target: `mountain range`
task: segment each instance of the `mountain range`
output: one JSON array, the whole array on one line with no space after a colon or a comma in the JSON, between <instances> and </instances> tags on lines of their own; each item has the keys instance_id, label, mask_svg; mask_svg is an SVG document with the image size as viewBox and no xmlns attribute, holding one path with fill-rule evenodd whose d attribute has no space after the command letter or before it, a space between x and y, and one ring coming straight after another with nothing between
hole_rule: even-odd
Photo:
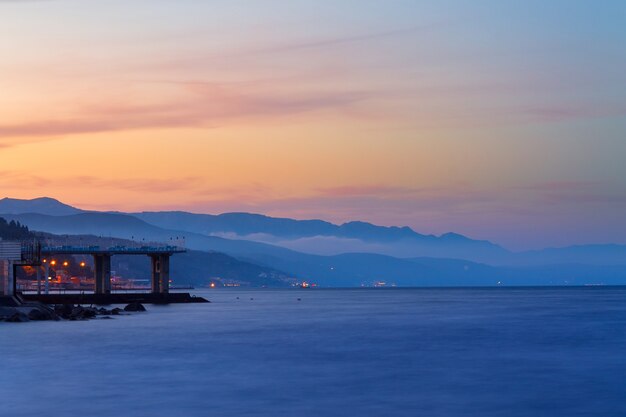
<instances>
[{"instance_id":1,"label":"mountain range","mask_svg":"<svg viewBox=\"0 0 626 417\"><path fill-rule=\"evenodd\" d=\"M198 214L176 211L128 213L84 211L50 198L27 200L5 198L0 201L0 217L18 221L34 230L64 235L91 235L103 238L120 238L138 241L154 241L182 244L196 251L222 253L253 265L278 271L302 279L309 279L325 286L353 286L382 281L404 286L493 285L626 284L626 245L585 245L521 252L512 252L494 243L451 233L438 236L421 234L408 227L387 227L356 221L337 225L321 220L299 220L246 213L227 213L218 215Z\"/></svg>"}]
</instances>

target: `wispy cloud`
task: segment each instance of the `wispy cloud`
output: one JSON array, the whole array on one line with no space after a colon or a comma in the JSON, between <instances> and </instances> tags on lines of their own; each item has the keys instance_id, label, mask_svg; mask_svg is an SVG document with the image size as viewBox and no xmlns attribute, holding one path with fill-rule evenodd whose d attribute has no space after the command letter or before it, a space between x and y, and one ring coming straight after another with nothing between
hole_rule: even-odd
<instances>
[{"instance_id":1,"label":"wispy cloud","mask_svg":"<svg viewBox=\"0 0 626 417\"><path fill-rule=\"evenodd\" d=\"M416 33L423 28L421 26L401 29L384 31L372 33L366 33L353 35L330 37L319 39L302 40L298 42L292 42L251 49L239 53L247 55L254 54L280 53L297 50L303 50L317 48L325 48L348 44L364 42L369 42L382 39L392 38Z\"/></svg>"},{"instance_id":2,"label":"wispy cloud","mask_svg":"<svg viewBox=\"0 0 626 417\"><path fill-rule=\"evenodd\" d=\"M336 197L359 196L375 196L402 195L413 194L419 190L407 187L399 187L383 185L349 185L345 186L322 188L315 189L320 197Z\"/></svg>"},{"instance_id":3,"label":"wispy cloud","mask_svg":"<svg viewBox=\"0 0 626 417\"><path fill-rule=\"evenodd\" d=\"M550 106L530 106L519 109L518 113L521 119L526 119L531 121L548 122L558 122L570 120L621 117L626 115L626 105L618 105L607 103L598 104L590 103L576 105L568 104L562 104Z\"/></svg>"},{"instance_id":4,"label":"wispy cloud","mask_svg":"<svg viewBox=\"0 0 626 417\"><path fill-rule=\"evenodd\" d=\"M205 127L215 127L230 120L265 117L275 117L331 109L347 108L369 98L369 93L360 91L335 91L331 92L276 94L257 91L240 91L215 84L188 83L183 86L187 93L184 97L157 104L136 104L117 102L96 106L81 106L71 118L36 120L14 124L0 124L0 146L10 146L17 143L6 138L52 136L154 128Z\"/></svg>"},{"instance_id":5,"label":"wispy cloud","mask_svg":"<svg viewBox=\"0 0 626 417\"><path fill-rule=\"evenodd\" d=\"M544 204L556 205L571 204L585 205L590 204L626 204L626 188L621 187L617 184L612 184L605 181L552 181L511 188L514 190L531 193L532 198L540 201Z\"/></svg>"},{"instance_id":6,"label":"wispy cloud","mask_svg":"<svg viewBox=\"0 0 626 417\"><path fill-rule=\"evenodd\" d=\"M154 193L168 192L180 190L189 190L202 185L202 180L198 177L187 177L160 179L152 178L123 178L115 179L84 175L57 177L45 177L21 171L0 171L0 186L5 188L12 187L30 187L34 188L63 187L73 188L72 187L106 188L118 190L135 191Z\"/></svg>"},{"instance_id":7,"label":"wispy cloud","mask_svg":"<svg viewBox=\"0 0 626 417\"><path fill-rule=\"evenodd\" d=\"M207 65L211 63L217 64L226 62L230 65L236 64L265 56L271 57L276 54L285 55L301 52L305 53L315 50L334 50L344 47L349 47L355 44L387 40L415 34L428 28L415 26L405 28L385 30L376 32L312 37L301 39L281 41L271 41L251 46L243 45L225 50L208 51L201 53L156 61L151 61L151 65L160 67L173 68L187 68Z\"/></svg>"}]
</instances>

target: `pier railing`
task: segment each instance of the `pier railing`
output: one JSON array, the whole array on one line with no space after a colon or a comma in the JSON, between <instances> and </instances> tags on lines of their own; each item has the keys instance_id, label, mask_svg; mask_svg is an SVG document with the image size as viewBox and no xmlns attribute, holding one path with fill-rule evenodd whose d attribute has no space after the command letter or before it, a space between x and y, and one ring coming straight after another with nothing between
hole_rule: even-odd
<instances>
[{"instance_id":1,"label":"pier railing","mask_svg":"<svg viewBox=\"0 0 626 417\"><path fill-rule=\"evenodd\" d=\"M42 247L40 242L36 241L32 242L21 242L21 259L22 263L34 265L40 263L41 259L41 251Z\"/></svg>"},{"instance_id":2,"label":"pier railing","mask_svg":"<svg viewBox=\"0 0 626 417\"><path fill-rule=\"evenodd\" d=\"M173 246L169 245L165 246L112 246L108 247L94 246L81 246L63 245L61 246L45 246L41 247L41 252L44 254L96 254L100 253L113 254L169 254L186 252L186 249L179 246Z\"/></svg>"}]
</instances>

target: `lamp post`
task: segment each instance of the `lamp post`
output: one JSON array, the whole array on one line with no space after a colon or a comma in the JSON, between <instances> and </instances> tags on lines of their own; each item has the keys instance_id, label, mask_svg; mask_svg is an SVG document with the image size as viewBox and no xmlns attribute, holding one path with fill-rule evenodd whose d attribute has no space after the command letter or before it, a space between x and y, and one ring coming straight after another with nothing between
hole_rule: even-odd
<instances>
[{"instance_id":1,"label":"lamp post","mask_svg":"<svg viewBox=\"0 0 626 417\"><path fill-rule=\"evenodd\" d=\"M44 276L45 282L45 294L48 295L49 293L49 283L50 279L49 270L49 265L55 266L56 265L56 261L54 260L52 260L48 263L46 263L45 272L45 278Z\"/></svg>"},{"instance_id":2,"label":"lamp post","mask_svg":"<svg viewBox=\"0 0 626 417\"><path fill-rule=\"evenodd\" d=\"M37 294L41 296L41 269L39 266L37 269ZM44 267L44 271L46 279L47 279L48 272L48 266L47 259L43 259Z\"/></svg>"}]
</instances>

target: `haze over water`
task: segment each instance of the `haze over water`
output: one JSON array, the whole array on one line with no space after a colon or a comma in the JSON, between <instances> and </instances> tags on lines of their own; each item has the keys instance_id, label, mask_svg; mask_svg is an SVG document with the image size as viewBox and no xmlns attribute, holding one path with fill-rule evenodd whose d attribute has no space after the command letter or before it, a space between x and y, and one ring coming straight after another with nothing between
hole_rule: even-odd
<instances>
[{"instance_id":1,"label":"haze over water","mask_svg":"<svg viewBox=\"0 0 626 417\"><path fill-rule=\"evenodd\" d=\"M33 322L20 325L0 324L0 415L13 416L182 416L482 416L626 416L626 356L626 287L606 288L270 290L217 290L198 293L212 300L211 304L150 306L148 312L113 319L82 322Z\"/></svg>"}]
</instances>

